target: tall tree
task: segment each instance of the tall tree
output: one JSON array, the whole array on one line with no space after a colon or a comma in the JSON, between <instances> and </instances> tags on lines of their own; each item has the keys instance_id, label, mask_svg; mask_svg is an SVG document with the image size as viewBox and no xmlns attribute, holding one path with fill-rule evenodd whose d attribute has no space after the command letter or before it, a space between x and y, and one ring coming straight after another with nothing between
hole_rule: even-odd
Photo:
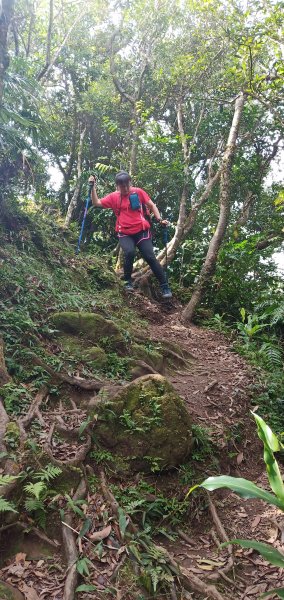
<instances>
[{"instance_id":1,"label":"tall tree","mask_svg":"<svg viewBox=\"0 0 284 600\"><path fill-rule=\"evenodd\" d=\"M225 151L222 160L220 171L220 183L219 202L220 210L218 222L216 228L209 245L207 254L196 285L194 289L190 300L182 312L182 320L187 323L191 321L197 306L199 305L204 289L208 284L209 280L215 270L219 250L225 235L229 220L230 210L230 184L232 164L238 136L242 114L245 102L245 94L241 91L235 102L235 109Z\"/></svg>"},{"instance_id":2,"label":"tall tree","mask_svg":"<svg viewBox=\"0 0 284 600\"><path fill-rule=\"evenodd\" d=\"M9 27L11 22L14 8L14 0L2 0L0 4L0 106L2 102L4 82L4 78L5 72L9 65L9 57L7 47L7 40Z\"/></svg>"}]
</instances>

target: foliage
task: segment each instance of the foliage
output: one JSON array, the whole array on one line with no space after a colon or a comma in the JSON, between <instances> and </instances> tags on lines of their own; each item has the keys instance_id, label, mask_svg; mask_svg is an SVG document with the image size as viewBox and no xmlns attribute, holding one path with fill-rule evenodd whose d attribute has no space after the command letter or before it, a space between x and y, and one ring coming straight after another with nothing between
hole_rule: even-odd
<instances>
[{"instance_id":1,"label":"foliage","mask_svg":"<svg viewBox=\"0 0 284 600\"><path fill-rule=\"evenodd\" d=\"M157 493L154 486L141 479L140 479L137 485L119 486L112 486L112 490L117 500L124 511L132 517L140 524L146 532L159 533L169 535L166 530L169 526L173 527L181 522L186 514L187 508L186 502L178 500L176 496L168 497Z\"/></svg>"},{"instance_id":2,"label":"foliage","mask_svg":"<svg viewBox=\"0 0 284 600\"><path fill-rule=\"evenodd\" d=\"M51 464L47 464L44 468L36 472L33 471L29 473L29 477L31 480L24 486L24 490L26 493L26 497L24 505L27 512L34 516L35 520L41 527L45 528L46 524L46 519L47 507L50 500L56 493L49 487L50 483L59 476L62 472L60 468Z\"/></svg>"},{"instance_id":3,"label":"foliage","mask_svg":"<svg viewBox=\"0 0 284 600\"><path fill-rule=\"evenodd\" d=\"M14 505L15 504L11 502L6 500L5 498L1 496L1 487L8 484L12 483L16 480L15 476L5 475L0 475L0 513L3 512L12 512L16 513L17 511Z\"/></svg>"},{"instance_id":4,"label":"foliage","mask_svg":"<svg viewBox=\"0 0 284 600\"><path fill-rule=\"evenodd\" d=\"M284 512L284 484L278 464L275 458L275 452L281 451L284 447L270 428L259 415L253 413L257 426L258 435L263 444L264 454L264 460L269 481L273 494L259 487L249 480L227 476L209 477L199 485L195 486L189 490L188 495L196 488L201 487L209 491L217 489L228 488L242 497L247 498L255 498L260 499L279 508ZM270 545L251 540L244 540L234 539L223 545L233 544L238 544L245 548L251 548L256 550L267 560L272 564L280 567L284 567L284 555ZM279 587L279 597L281 597L282 590Z\"/></svg>"}]
</instances>

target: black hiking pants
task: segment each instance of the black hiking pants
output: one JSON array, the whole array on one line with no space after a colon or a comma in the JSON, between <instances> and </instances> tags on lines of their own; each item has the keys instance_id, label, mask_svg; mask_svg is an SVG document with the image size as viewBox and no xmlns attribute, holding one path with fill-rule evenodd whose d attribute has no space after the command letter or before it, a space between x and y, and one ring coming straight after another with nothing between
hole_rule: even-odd
<instances>
[{"instance_id":1,"label":"black hiking pants","mask_svg":"<svg viewBox=\"0 0 284 600\"><path fill-rule=\"evenodd\" d=\"M166 276L162 267L155 256L150 231L141 231L135 234L129 235L119 235L119 242L124 254L124 278L126 281L131 280L136 249L137 246L143 258L147 262L158 281L162 285L167 283Z\"/></svg>"}]
</instances>

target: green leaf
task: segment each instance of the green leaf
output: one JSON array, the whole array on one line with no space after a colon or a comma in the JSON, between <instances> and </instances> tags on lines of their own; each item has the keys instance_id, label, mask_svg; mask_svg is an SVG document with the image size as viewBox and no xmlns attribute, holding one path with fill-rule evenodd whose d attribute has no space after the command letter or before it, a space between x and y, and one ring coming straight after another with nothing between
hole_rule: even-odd
<instances>
[{"instance_id":1,"label":"green leaf","mask_svg":"<svg viewBox=\"0 0 284 600\"><path fill-rule=\"evenodd\" d=\"M268 561L275 566L284 568L284 555L272 546L264 543L255 541L256 540L250 540L234 539L221 545L222 548L231 544L235 544L239 545L244 548L255 549L264 559Z\"/></svg>"},{"instance_id":2,"label":"green leaf","mask_svg":"<svg viewBox=\"0 0 284 600\"><path fill-rule=\"evenodd\" d=\"M260 599L267 598L267 597L273 595L271 594L276 594L280 599L284 599L284 588L275 588L271 590L267 592L266 592L260 596Z\"/></svg>"},{"instance_id":3,"label":"green leaf","mask_svg":"<svg viewBox=\"0 0 284 600\"><path fill-rule=\"evenodd\" d=\"M81 529L79 534L79 538L81 538L85 536L88 531L89 531L92 524L92 523L91 519L87 518L84 523Z\"/></svg>"},{"instance_id":4,"label":"green leaf","mask_svg":"<svg viewBox=\"0 0 284 600\"><path fill-rule=\"evenodd\" d=\"M6 485L12 483L13 483L18 476L4 475L0 475L0 486Z\"/></svg>"},{"instance_id":5,"label":"green leaf","mask_svg":"<svg viewBox=\"0 0 284 600\"><path fill-rule=\"evenodd\" d=\"M46 488L46 486L44 482L40 481L39 482L33 483L31 483L31 482L24 486L24 490L29 494L33 496L39 500L40 495Z\"/></svg>"},{"instance_id":6,"label":"green leaf","mask_svg":"<svg viewBox=\"0 0 284 600\"><path fill-rule=\"evenodd\" d=\"M255 413L252 412L253 416L255 419L257 425L259 438L260 438L262 442L268 446L272 452L280 451L283 447L276 436L271 429L261 417Z\"/></svg>"},{"instance_id":7,"label":"green leaf","mask_svg":"<svg viewBox=\"0 0 284 600\"><path fill-rule=\"evenodd\" d=\"M91 421L91 418L89 417L86 419L87 420L82 422L79 428L79 438L81 438L86 428L87 428Z\"/></svg>"},{"instance_id":8,"label":"green leaf","mask_svg":"<svg viewBox=\"0 0 284 600\"><path fill-rule=\"evenodd\" d=\"M230 489L234 492L245 498L257 498L263 500L284 510L284 503L275 496L263 489L257 486L252 482L248 480L241 478L236 478L228 476L218 476L216 477L210 477L205 480L200 486L207 490L211 491L222 488L226 488Z\"/></svg>"},{"instance_id":9,"label":"green leaf","mask_svg":"<svg viewBox=\"0 0 284 600\"><path fill-rule=\"evenodd\" d=\"M84 557L82 558L77 560L76 567L76 568L80 575L85 576L85 575L89 576L89 566L92 566L92 563L88 558Z\"/></svg>"},{"instance_id":10,"label":"green leaf","mask_svg":"<svg viewBox=\"0 0 284 600\"><path fill-rule=\"evenodd\" d=\"M97 587L93 585L87 584L82 584L76 588L76 592L83 592L96 591L97 589Z\"/></svg>"},{"instance_id":11,"label":"green leaf","mask_svg":"<svg viewBox=\"0 0 284 600\"><path fill-rule=\"evenodd\" d=\"M3 512L13 512L15 513L19 511L17 511L12 503L8 501L4 498L0 496L0 513Z\"/></svg>"},{"instance_id":12,"label":"green leaf","mask_svg":"<svg viewBox=\"0 0 284 600\"><path fill-rule=\"evenodd\" d=\"M124 512L121 508L118 509L119 521L119 526L122 537L123 539L124 537L127 526L127 520L126 516Z\"/></svg>"},{"instance_id":13,"label":"green leaf","mask_svg":"<svg viewBox=\"0 0 284 600\"><path fill-rule=\"evenodd\" d=\"M253 414L257 425L258 435L264 446L264 459L270 484L273 491L282 502L282 510L284 510L284 485L278 464L273 453L281 450L283 446L279 441L277 437L261 417L254 413Z\"/></svg>"}]
</instances>

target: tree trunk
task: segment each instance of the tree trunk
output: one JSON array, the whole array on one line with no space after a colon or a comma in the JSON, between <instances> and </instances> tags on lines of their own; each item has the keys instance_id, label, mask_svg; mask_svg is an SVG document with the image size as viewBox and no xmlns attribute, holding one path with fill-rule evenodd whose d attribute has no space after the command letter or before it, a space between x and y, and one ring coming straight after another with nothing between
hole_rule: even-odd
<instances>
[{"instance_id":1,"label":"tree trunk","mask_svg":"<svg viewBox=\"0 0 284 600\"><path fill-rule=\"evenodd\" d=\"M67 228L69 227L74 213L78 205L82 184L81 178L82 174L82 165L83 149L84 141L86 133L86 125L80 135L78 154L77 165L77 181L73 195L68 208L65 220L65 227Z\"/></svg>"},{"instance_id":2,"label":"tree trunk","mask_svg":"<svg viewBox=\"0 0 284 600\"><path fill-rule=\"evenodd\" d=\"M37 77L38 82L39 81L44 77L46 80L49 75L52 69L60 55L77 23L82 17L82 13L79 11L78 15L76 17L71 26L65 35L62 42L58 48L55 52L52 58L50 58L50 62L44 66L44 67L40 72Z\"/></svg>"},{"instance_id":3,"label":"tree trunk","mask_svg":"<svg viewBox=\"0 0 284 600\"><path fill-rule=\"evenodd\" d=\"M189 194L189 187L188 183L192 150L196 141L196 137L204 114L204 104L202 107L200 113L190 145L188 147L187 137L184 130L183 121L183 112L182 103L180 100L177 105L177 122L184 159L183 171L184 175L183 187L180 200L178 221L176 226L174 235L167 246L167 259L169 264L175 256L177 250L183 241L185 237L192 229L195 223L196 217L199 210L209 196L212 189L219 176L210 177L205 189L197 203L192 203L192 208L186 217L187 209L186 205ZM136 279L141 285L145 285L147 281L151 276L151 272L148 266L137 274ZM165 266L165 248L158 254L157 258L162 265ZM208 188L209 192L207 193Z\"/></svg>"},{"instance_id":4,"label":"tree trunk","mask_svg":"<svg viewBox=\"0 0 284 600\"><path fill-rule=\"evenodd\" d=\"M188 216L184 222L183 227L179 229L177 226L173 237L169 242L167 246L167 258L169 263L173 260L179 247L186 237L192 230L195 224L198 213L200 209L205 203L209 197L214 187L220 179L221 170L220 167L215 174L211 174L201 195L198 201L192 203L192 207ZM140 283L146 283L147 279L151 276L151 272L147 266L145 269L139 272L135 278ZM165 248L158 254L157 258L163 267L165 264Z\"/></svg>"},{"instance_id":5,"label":"tree trunk","mask_svg":"<svg viewBox=\"0 0 284 600\"><path fill-rule=\"evenodd\" d=\"M130 156L129 169L129 173L131 177L135 176L135 175L137 168L137 155L139 136L139 125L138 116L136 112L135 106L134 106L132 119L134 123L131 133L132 134Z\"/></svg>"},{"instance_id":6,"label":"tree trunk","mask_svg":"<svg viewBox=\"0 0 284 600\"><path fill-rule=\"evenodd\" d=\"M30 54L32 42L32 36L34 28L35 20L35 11L34 2L32 1L29 5L30 17L29 24L27 41L26 46L26 57L28 58Z\"/></svg>"},{"instance_id":7,"label":"tree trunk","mask_svg":"<svg viewBox=\"0 0 284 600\"><path fill-rule=\"evenodd\" d=\"M245 101L245 95L241 92L235 102L235 109L232 123L228 138L227 145L223 157L221 166L220 191L219 198L220 210L218 223L213 236L210 242L206 258L200 273L199 278L189 302L182 313L182 321L187 324L191 321L196 309L200 302L207 286L215 269L216 264L220 247L224 238L229 219L230 211L230 182L233 157L239 130L241 117Z\"/></svg>"},{"instance_id":8,"label":"tree trunk","mask_svg":"<svg viewBox=\"0 0 284 600\"><path fill-rule=\"evenodd\" d=\"M10 381L10 377L7 371L4 354L4 345L3 340L0 336L0 387L1 387Z\"/></svg>"},{"instance_id":9,"label":"tree trunk","mask_svg":"<svg viewBox=\"0 0 284 600\"><path fill-rule=\"evenodd\" d=\"M4 79L5 72L9 65L9 57L7 51L7 38L9 26L11 21L13 12L14 4L14 0L3 0L0 4L0 106L2 102L3 93Z\"/></svg>"},{"instance_id":10,"label":"tree trunk","mask_svg":"<svg viewBox=\"0 0 284 600\"><path fill-rule=\"evenodd\" d=\"M45 64L41 71L40 72L37 77L38 81L44 76L48 69L50 65L51 59L51 46L52 36L53 26L54 4L54 0L50 0L49 5L49 20L47 36L46 47L46 55Z\"/></svg>"},{"instance_id":11,"label":"tree trunk","mask_svg":"<svg viewBox=\"0 0 284 600\"><path fill-rule=\"evenodd\" d=\"M19 55L19 39L18 35L17 26L14 19L12 21L12 28L14 40L15 52L15 56L18 57Z\"/></svg>"}]
</instances>

